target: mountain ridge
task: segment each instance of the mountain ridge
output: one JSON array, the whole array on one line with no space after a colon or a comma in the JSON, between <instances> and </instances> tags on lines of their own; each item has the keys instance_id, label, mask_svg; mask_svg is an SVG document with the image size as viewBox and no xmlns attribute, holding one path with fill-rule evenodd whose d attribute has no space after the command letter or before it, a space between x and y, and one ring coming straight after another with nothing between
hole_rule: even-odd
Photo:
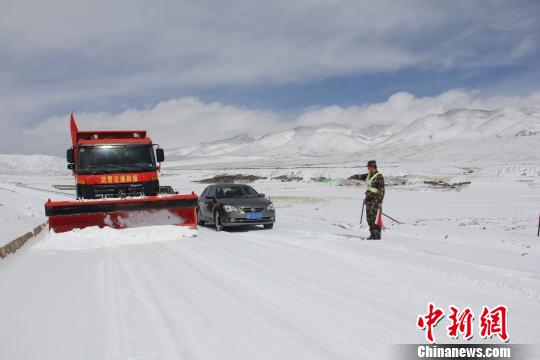
<instances>
[{"instance_id":1,"label":"mountain ridge","mask_svg":"<svg viewBox=\"0 0 540 360\"><path fill-rule=\"evenodd\" d=\"M319 126L300 126L256 136L241 134L231 138L201 143L188 148L172 150L167 153L174 158L207 157L230 155L239 156L246 155L270 157L284 157L297 156L301 157L324 156L330 154L345 154L359 152L370 149L410 143L415 146L420 146L445 142L494 138L507 138L515 136L534 136L540 134L540 109L524 108L507 108L492 110L461 108L449 110L443 113L428 115L405 124L401 124L388 127L381 125L378 132L374 132L374 136L366 136L364 131L378 125L372 125L363 128L331 123Z\"/></svg>"}]
</instances>

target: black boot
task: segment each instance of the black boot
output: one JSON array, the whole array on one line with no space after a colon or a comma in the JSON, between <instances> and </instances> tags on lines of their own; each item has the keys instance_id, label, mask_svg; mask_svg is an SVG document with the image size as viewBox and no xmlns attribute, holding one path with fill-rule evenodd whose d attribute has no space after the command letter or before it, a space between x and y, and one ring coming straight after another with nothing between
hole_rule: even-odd
<instances>
[{"instance_id":1,"label":"black boot","mask_svg":"<svg viewBox=\"0 0 540 360\"><path fill-rule=\"evenodd\" d=\"M372 236L373 240L380 240L381 238L381 230L382 230L380 226L376 225L374 231L372 232Z\"/></svg>"}]
</instances>

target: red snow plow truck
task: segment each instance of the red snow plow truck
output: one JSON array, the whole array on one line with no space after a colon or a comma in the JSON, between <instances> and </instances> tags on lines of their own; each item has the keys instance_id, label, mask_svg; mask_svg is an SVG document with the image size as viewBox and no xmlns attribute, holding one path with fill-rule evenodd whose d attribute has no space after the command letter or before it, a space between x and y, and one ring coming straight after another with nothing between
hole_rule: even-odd
<instances>
[{"instance_id":1,"label":"red snow plow truck","mask_svg":"<svg viewBox=\"0 0 540 360\"><path fill-rule=\"evenodd\" d=\"M72 148L67 150L68 169L72 170L76 183L77 200L71 201L46 201L45 212L48 218L49 228L57 232L65 232L73 229L93 226L119 228L153 225L179 225L196 227L196 207L198 198L196 194L179 195L169 186L160 186L158 178L161 163L164 159L164 151L151 141L145 130L95 131L79 131L72 114L70 121Z\"/></svg>"}]
</instances>

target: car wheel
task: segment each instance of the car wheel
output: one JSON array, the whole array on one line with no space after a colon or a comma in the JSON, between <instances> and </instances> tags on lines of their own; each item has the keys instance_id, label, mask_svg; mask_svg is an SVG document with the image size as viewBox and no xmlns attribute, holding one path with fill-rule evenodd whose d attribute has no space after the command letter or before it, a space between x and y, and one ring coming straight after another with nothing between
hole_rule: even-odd
<instances>
[{"instance_id":1,"label":"car wheel","mask_svg":"<svg viewBox=\"0 0 540 360\"><path fill-rule=\"evenodd\" d=\"M274 224L264 224L264 228L267 229L272 229Z\"/></svg>"},{"instance_id":2,"label":"car wheel","mask_svg":"<svg viewBox=\"0 0 540 360\"><path fill-rule=\"evenodd\" d=\"M223 230L223 226L221 222L220 215L219 217L219 212L215 212L214 219L215 227L217 232L219 232Z\"/></svg>"},{"instance_id":3,"label":"car wheel","mask_svg":"<svg viewBox=\"0 0 540 360\"><path fill-rule=\"evenodd\" d=\"M205 222L202 218L201 213L199 208L198 207L196 212L197 218L197 224L200 226L205 226Z\"/></svg>"}]
</instances>

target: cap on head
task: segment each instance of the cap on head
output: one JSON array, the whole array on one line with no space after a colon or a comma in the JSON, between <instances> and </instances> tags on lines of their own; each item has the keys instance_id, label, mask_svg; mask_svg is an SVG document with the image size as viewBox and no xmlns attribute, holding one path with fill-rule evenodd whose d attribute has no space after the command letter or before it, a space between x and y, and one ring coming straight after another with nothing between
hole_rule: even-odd
<instances>
[{"instance_id":1,"label":"cap on head","mask_svg":"<svg viewBox=\"0 0 540 360\"><path fill-rule=\"evenodd\" d=\"M373 167L377 168L377 165L375 160L371 160L367 163L366 167Z\"/></svg>"}]
</instances>

